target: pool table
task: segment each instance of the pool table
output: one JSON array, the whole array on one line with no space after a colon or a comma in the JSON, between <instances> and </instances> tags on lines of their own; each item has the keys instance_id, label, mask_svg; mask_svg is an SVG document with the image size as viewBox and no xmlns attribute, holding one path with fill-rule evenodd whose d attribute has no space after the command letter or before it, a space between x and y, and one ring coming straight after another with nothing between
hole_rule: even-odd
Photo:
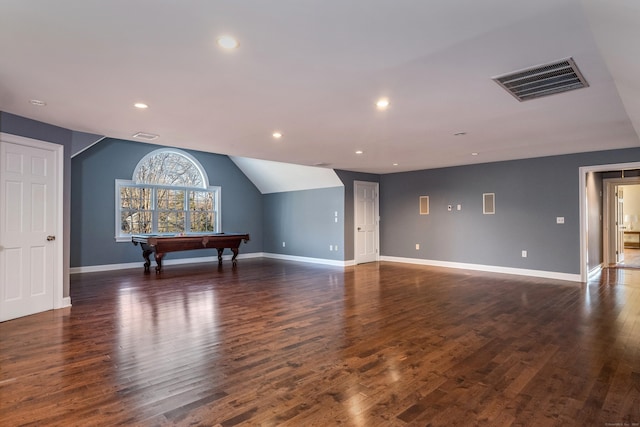
<instances>
[{"instance_id":1,"label":"pool table","mask_svg":"<svg viewBox=\"0 0 640 427\"><path fill-rule=\"evenodd\" d=\"M156 263L156 273L160 273L162 269L162 259L166 253L171 252L200 249L216 249L218 254L218 264L222 266L222 255L225 248L229 248L233 252L232 263L235 268L237 264L238 249L242 241L247 242L250 240L249 234L235 233L216 233L211 234L141 235L132 235L132 241L134 245L140 245L142 249L142 253L145 260L145 273L149 273L151 262L149 257L153 252Z\"/></svg>"}]
</instances>

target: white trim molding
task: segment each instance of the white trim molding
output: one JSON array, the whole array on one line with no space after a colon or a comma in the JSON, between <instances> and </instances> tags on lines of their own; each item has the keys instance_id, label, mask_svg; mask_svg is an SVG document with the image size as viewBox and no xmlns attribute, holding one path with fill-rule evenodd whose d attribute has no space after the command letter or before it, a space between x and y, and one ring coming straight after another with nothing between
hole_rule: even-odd
<instances>
[{"instance_id":1,"label":"white trim molding","mask_svg":"<svg viewBox=\"0 0 640 427\"><path fill-rule=\"evenodd\" d=\"M586 207L586 176L588 172L620 171L640 168L640 162L630 162L628 163L623 163L587 166L579 167L578 171L579 175L579 210L580 232L579 240L580 244L579 248L580 252L580 273L581 281L586 282L588 279L587 262L588 256L586 238L586 220L587 216ZM602 237L604 241L605 236Z\"/></svg>"},{"instance_id":2,"label":"white trim molding","mask_svg":"<svg viewBox=\"0 0 640 427\"><path fill-rule=\"evenodd\" d=\"M381 256L380 261L411 264L488 272L552 279L573 282L581 282L579 274L574 274L515 268L453 262L386 256ZM318 264L339 267L349 267L356 266L355 260L348 260L344 261L270 253L257 252L238 255L238 259L263 258ZM74 274L129 269L143 269L143 261L138 262L80 267L71 268L70 273ZM215 264L218 256L209 256L169 260L163 260L163 266L199 263L210 263ZM231 255L224 255L223 260L231 260Z\"/></svg>"},{"instance_id":3,"label":"white trim molding","mask_svg":"<svg viewBox=\"0 0 640 427\"><path fill-rule=\"evenodd\" d=\"M69 270L71 274L85 273L131 269L142 269L144 266L144 261L137 262L114 264L101 265L78 267L73 267ZM162 266L201 263L215 263L216 267L218 259L216 254L215 256L198 257L167 260L162 260ZM239 254L237 259L259 258L262 257L262 253L258 252L259 253L253 253ZM222 256L224 260L228 261L232 259L232 254ZM154 268L152 261L152 268Z\"/></svg>"},{"instance_id":4,"label":"white trim molding","mask_svg":"<svg viewBox=\"0 0 640 427\"><path fill-rule=\"evenodd\" d=\"M299 256L287 255L271 253L263 253L264 258L269 258L282 260L295 261L309 263L320 264L332 266L346 267L348 265L346 261L325 259L319 258L303 257Z\"/></svg>"},{"instance_id":5,"label":"white trim molding","mask_svg":"<svg viewBox=\"0 0 640 427\"><path fill-rule=\"evenodd\" d=\"M508 274L543 278L560 280L574 282L582 282L580 274L575 274L516 268L485 265L432 260L422 259L408 258L385 256L381 256L379 260L384 261L404 263L421 265L470 270Z\"/></svg>"}]
</instances>

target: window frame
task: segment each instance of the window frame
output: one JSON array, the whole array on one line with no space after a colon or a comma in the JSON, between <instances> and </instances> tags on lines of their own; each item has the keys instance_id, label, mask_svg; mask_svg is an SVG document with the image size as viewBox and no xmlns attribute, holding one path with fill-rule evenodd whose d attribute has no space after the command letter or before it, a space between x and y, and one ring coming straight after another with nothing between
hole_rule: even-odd
<instances>
[{"instance_id":1,"label":"window frame","mask_svg":"<svg viewBox=\"0 0 640 427\"><path fill-rule=\"evenodd\" d=\"M115 179L115 242L131 242L131 236L139 233L122 233L122 213L123 209L121 196L123 187L140 188L149 188L151 192L151 209L147 210L151 213L152 231L147 234L162 235L174 235L182 231L168 232L158 232L159 214L168 210L158 208L158 190L163 189L175 190L184 192L183 210L175 210L184 214L184 233L195 234L208 234L221 232L221 186L208 186L208 177L199 162L192 156L180 150L175 149L163 148L151 152L144 156L137 164L132 176L134 179L138 174L139 168L151 157L163 153L170 153L186 158L199 171L204 185L196 187L137 182L133 179ZM213 217L214 231L198 232L191 232L191 211L189 202L191 191L213 193L212 208Z\"/></svg>"}]
</instances>

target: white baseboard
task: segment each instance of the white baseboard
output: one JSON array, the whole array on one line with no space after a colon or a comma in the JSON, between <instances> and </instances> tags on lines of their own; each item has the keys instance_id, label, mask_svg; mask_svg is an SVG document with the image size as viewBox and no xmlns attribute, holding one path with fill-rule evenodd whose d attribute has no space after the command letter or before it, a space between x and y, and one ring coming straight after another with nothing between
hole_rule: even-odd
<instances>
[{"instance_id":1,"label":"white baseboard","mask_svg":"<svg viewBox=\"0 0 640 427\"><path fill-rule=\"evenodd\" d=\"M588 271L587 277L591 277L593 275L600 273L601 271L604 267L603 263L600 264Z\"/></svg>"},{"instance_id":2,"label":"white baseboard","mask_svg":"<svg viewBox=\"0 0 640 427\"><path fill-rule=\"evenodd\" d=\"M581 282L580 275L536 270L463 263L387 256L380 256L380 261L403 263L480 271L527 276L577 282ZM326 265L341 267L355 266L355 260L348 260L344 261L270 253L258 252L254 253L240 254L237 259L260 258L268 258ZM107 271L137 268L143 268L143 261L138 262L80 267L74 267L69 270L71 274ZM217 262L217 256L188 258L163 261L163 266L210 262ZM232 255L224 255L223 260L231 260ZM67 304L71 305L70 299Z\"/></svg>"},{"instance_id":3,"label":"white baseboard","mask_svg":"<svg viewBox=\"0 0 640 427\"><path fill-rule=\"evenodd\" d=\"M320 264L334 266L344 267L348 265L348 261L333 260L317 258L305 257L289 255L270 253L263 253L263 257L268 258L284 260L295 261L309 263Z\"/></svg>"},{"instance_id":4,"label":"white baseboard","mask_svg":"<svg viewBox=\"0 0 640 427\"><path fill-rule=\"evenodd\" d=\"M84 273L108 271L117 270L138 268L142 269L144 265L143 261L129 263L113 264L91 266L77 267L70 268L70 274ZM213 263L217 263L217 255L213 256L199 257L168 260L163 260L162 265L164 266L211 262ZM253 253L239 254L237 259L259 258L264 255L260 253ZM227 255L223 255L223 260L228 261L232 259L232 254ZM152 264L151 269L156 268L152 258Z\"/></svg>"},{"instance_id":5,"label":"white baseboard","mask_svg":"<svg viewBox=\"0 0 640 427\"><path fill-rule=\"evenodd\" d=\"M490 272L544 278L561 280L575 282L581 282L581 278L579 274L572 274L546 271L525 269L474 264L462 263L443 261L408 258L385 256L381 256L379 260L384 261L405 263L421 265L470 270Z\"/></svg>"},{"instance_id":6,"label":"white baseboard","mask_svg":"<svg viewBox=\"0 0 640 427\"><path fill-rule=\"evenodd\" d=\"M58 300L57 301L53 308L56 309L60 309L64 308L71 307L71 298L69 297L63 297Z\"/></svg>"}]
</instances>

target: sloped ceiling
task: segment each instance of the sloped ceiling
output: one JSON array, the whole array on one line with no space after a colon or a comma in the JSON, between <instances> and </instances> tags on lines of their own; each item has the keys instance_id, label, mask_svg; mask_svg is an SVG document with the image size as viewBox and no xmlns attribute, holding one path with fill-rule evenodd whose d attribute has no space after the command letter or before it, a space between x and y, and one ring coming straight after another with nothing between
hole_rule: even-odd
<instances>
[{"instance_id":1,"label":"sloped ceiling","mask_svg":"<svg viewBox=\"0 0 640 427\"><path fill-rule=\"evenodd\" d=\"M262 194L323 188L343 186L342 182L337 175L332 169L261 160L248 158L236 157L229 157L256 186Z\"/></svg>"},{"instance_id":2,"label":"sloped ceiling","mask_svg":"<svg viewBox=\"0 0 640 427\"><path fill-rule=\"evenodd\" d=\"M462 0L458 1L372 0L244 0L190 1L138 0L69 0L47 1L3 0L0 5L0 110L86 133L125 139L140 131L160 135L154 143L276 162L376 173L385 173L522 158L639 146L640 112L640 3L630 0ZM589 83L589 88L520 103L490 79L502 74L572 56ZM241 46L230 53L216 47L216 37L230 33L238 38ZM380 97L388 97L391 103L387 111L378 111L373 103ZM148 103L146 111L133 108L135 101ZM29 104L33 98L47 102L43 108ZM271 136L275 129L284 134L279 140Z\"/></svg>"}]
</instances>

